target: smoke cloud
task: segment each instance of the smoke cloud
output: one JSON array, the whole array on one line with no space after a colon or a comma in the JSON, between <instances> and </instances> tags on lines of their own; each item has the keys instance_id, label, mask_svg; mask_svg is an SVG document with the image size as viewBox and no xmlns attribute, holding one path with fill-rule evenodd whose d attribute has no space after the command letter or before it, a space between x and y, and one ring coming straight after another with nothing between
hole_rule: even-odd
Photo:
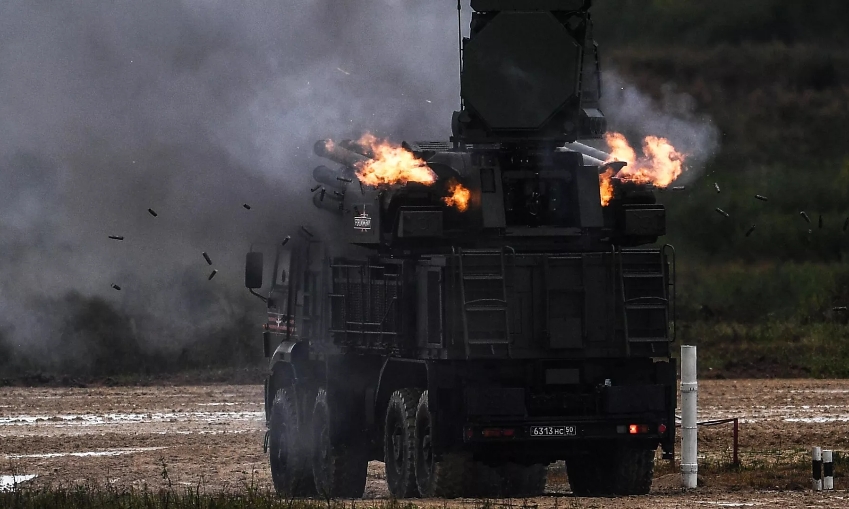
<instances>
[{"instance_id":1,"label":"smoke cloud","mask_svg":"<svg viewBox=\"0 0 849 509\"><path fill-rule=\"evenodd\" d=\"M277 241L305 222L320 232L324 215L310 204L311 168L320 163L311 151L316 138L358 137L365 131L394 139L448 139L452 111L458 107L456 10L452 5L408 0L379 0L353 3L330 0L259 0L246 4L212 0L184 0L39 2L30 0L10 0L0 3L0 339L19 359L51 359L60 354L88 363L82 336L92 331L75 326L81 298L102 301L128 319L103 322L128 327L147 349L173 353L222 329L249 309L260 310L259 302L248 301L242 283L244 254L252 241ZM97 330L122 342L128 331ZM200 253L209 252L215 267L208 267ZM212 268L220 271L214 280L206 280ZM109 240L108 235L124 235L125 241Z\"/></svg>"},{"instance_id":2,"label":"smoke cloud","mask_svg":"<svg viewBox=\"0 0 849 509\"><path fill-rule=\"evenodd\" d=\"M685 170L675 182L679 184L689 184L696 180L701 174L708 159L718 151L720 135L719 130L709 116L696 113L696 104L691 96L676 91L674 85L668 84L662 88L660 101L656 101L649 96L630 85L615 71L605 71L603 75L603 94L601 100L603 110L608 121L608 130L624 133L635 147L639 147L639 141L649 135L666 137L678 151L687 155Z\"/></svg>"}]
</instances>

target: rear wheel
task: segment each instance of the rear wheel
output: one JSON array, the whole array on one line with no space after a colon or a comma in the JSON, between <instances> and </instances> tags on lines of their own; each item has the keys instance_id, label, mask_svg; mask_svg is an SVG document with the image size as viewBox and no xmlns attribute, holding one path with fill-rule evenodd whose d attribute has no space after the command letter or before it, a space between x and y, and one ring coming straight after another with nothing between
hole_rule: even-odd
<instances>
[{"instance_id":1,"label":"rear wheel","mask_svg":"<svg viewBox=\"0 0 849 509\"><path fill-rule=\"evenodd\" d=\"M510 462L499 467L499 471L502 481L502 496L513 497L531 497L540 496L544 494L547 477L547 465L543 464L523 465Z\"/></svg>"},{"instance_id":2,"label":"rear wheel","mask_svg":"<svg viewBox=\"0 0 849 509\"><path fill-rule=\"evenodd\" d=\"M433 417L429 409L428 392L424 391L419 400L416 413L415 446L416 482L421 496L428 498L455 498L468 494L471 481L470 476L473 464L469 455L458 453L447 453L437 457L434 453L433 447L434 439L434 425Z\"/></svg>"},{"instance_id":3,"label":"rear wheel","mask_svg":"<svg viewBox=\"0 0 849 509\"><path fill-rule=\"evenodd\" d=\"M387 484L392 495L397 498L406 498L418 496L418 488L416 483L415 444L415 431L417 406L422 392L418 389L403 389L394 392L390 398L385 417L384 436L384 458Z\"/></svg>"},{"instance_id":4,"label":"rear wheel","mask_svg":"<svg viewBox=\"0 0 849 509\"><path fill-rule=\"evenodd\" d=\"M597 455L570 458L566 460L567 474L572 492L578 496L640 495L649 494L653 477L655 449L622 444L612 444L605 447L600 447Z\"/></svg>"},{"instance_id":5,"label":"rear wheel","mask_svg":"<svg viewBox=\"0 0 849 509\"><path fill-rule=\"evenodd\" d=\"M269 442L270 464L273 483L276 491L280 496L289 497L311 496L315 494L315 486L310 468L308 444L310 440L305 440L299 425L297 407L295 403L294 388L289 387L277 390L272 407L270 419Z\"/></svg>"},{"instance_id":6,"label":"rear wheel","mask_svg":"<svg viewBox=\"0 0 849 509\"><path fill-rule=\"evenodd\" d=\"M345 422L344 415L334 415L334 411L341 414L345 412L341 405L330 405L325 389L320 389L317 394L313 411L312 425L314 449L312 465L316 489L320 496L326 498L360 498L364 493L368 463L365 445L362 440L352 439L339 424Z\"/></svg>"}]
</instances>

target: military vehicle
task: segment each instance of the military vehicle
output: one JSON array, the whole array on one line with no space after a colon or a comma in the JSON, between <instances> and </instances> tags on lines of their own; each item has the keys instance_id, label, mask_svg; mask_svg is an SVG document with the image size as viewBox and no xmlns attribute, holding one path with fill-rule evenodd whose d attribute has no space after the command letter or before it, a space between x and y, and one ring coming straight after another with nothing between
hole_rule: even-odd
<instances>
[{"instance_id":1,"label":"military vehicle","mask_svg":"<svg viewBox=\"0 0 849 509\"><path fill-rule=\"evenodd\" d=\"M665 232L665 207L656 203L652 186L612 178L611 199L602 207L599 174L620 169L623 163L603 163L592 149L575 142L602 137L607 125L599 106L601 83L598 48L593 39L588 0L473 0L470 36L462 39L461 109L454 114L450 141L403 143L403 151L428 165L435 182L372 186L363 183L359 170L375 156L373 146L357 141L317 142L316 153L341 165L336 169L318 166L314 202L341 233L324 238L309 224L280 235L273 263L264 264L262 252L251 249L246 262L246 286L268 304L263 342L271 366L265 385L266 441L275 488L285 496L362 497L369 460L384 461L389 490L394 497L529 496L543 493L548 464L564 459L571 488L578 495L647 494L658 445L668 459L674 452L676 364L669 351L674 337L674 250L655 243ZM465 211L450 199L458 183L469 192ZM261 296L264 271L273 273L269 293Z\"/></svg>"}]
</instances>

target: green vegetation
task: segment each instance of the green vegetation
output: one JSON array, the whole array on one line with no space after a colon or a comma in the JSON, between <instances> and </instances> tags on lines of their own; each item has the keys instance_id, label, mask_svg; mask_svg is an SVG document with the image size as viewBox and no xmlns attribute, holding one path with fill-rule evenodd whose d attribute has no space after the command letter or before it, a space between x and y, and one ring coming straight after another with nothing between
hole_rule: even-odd
<instances>
[{"instance_id":1,"label":"green vegetation","mask_svg":"<svg viewBox=\"0 0 849 509\"><path fill-rule=\"evenodd\" d=\"M833 310L849 304L849 232L842 229L849 216L849 146L845 141L849 126L849 32L840 20L849 15L849 3L833 0L811 3L770 0L700 2L696 0L609 0L595 3L593 14L606 69L613 69L629 83L661 102L669 91L691 95L697 114L708 114L721 133L720 147L697 180L689 182L685 192L664 192L659 198L668 208L668 234L663 240L676 246L678 258L678 342L699 345L702 375L729 376L790 376L849 377L849 313ZM714 211L717 206L730 214L729 219ZM755 194L767 197L768 201L755 200ZM799 213L807 213L810 224Z\"/></svg>"}]
</instances>

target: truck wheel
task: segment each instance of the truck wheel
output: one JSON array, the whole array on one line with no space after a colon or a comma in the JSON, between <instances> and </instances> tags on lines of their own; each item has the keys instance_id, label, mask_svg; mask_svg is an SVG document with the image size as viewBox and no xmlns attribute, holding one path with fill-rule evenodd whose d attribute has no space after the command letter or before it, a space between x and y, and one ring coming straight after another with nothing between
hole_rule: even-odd
<instances>
[{"instance_id":1,"label":"truck wheel","mask_svg":"<svg viewBox=\"0 0 849 509\"><path fill-rule=\"evenodd\" d=\"M398 498L406 498L418 496L418 488L416 484L415 459L415 428L417 407L422 391L418 389L402 389L394 392L390 398L385 417L384 436L384 458L387 484L393 497Z\"/></svg>"},{"instance_id":2,"label":"truck wheel","mask_svg":"<svg viewBox=\"0 0 849 509\"><path fill-rule=\"evenodd\" d=\"M499 470L502 480L502 496L513 497L531 497L540 496L544 494L547 477L547 465L541 464L525 465L509 462L500 466Z\"/></svg>"},{"instance_id":3,"label":"truck wheel","mask_svg":"<svg viewBox=\"0 0 849 509\"><path fill-rule=\"evenodd\" d=\"M649 493L653 478L655 449L628 447L619 449L619 455L616 467L614 487L616 495L644 495Z\"/></svg>"},{"instance_id":4,"label":"truck wheel","mask_svg":"<svg viewBox=\"0 0 849 509\"><path fill-rule=\"evenodd\" d=\"M454 498L466 495L470 491L471 479L469 479L473 464L469 455L458 453L447 453L438 458L433 454L433 419L428 404L428 392L424 391L419 400L416 413L415 446L416 484L422 497L431 498Z\"/></svg>"},{"instance_id":5,"label":"truck wheel","mask_svg":"<svg viewBox=\"0 0 849 509\"><path fill-rule=\"evenodd\" d=\"M286 497L297 497L315 495L315 486L309 466L309 452L306 446L309 442L304 440L300 432L298 417L293 388L282 388L277 391L272 406L270 420L269 445L271 475L276 492L280 495Z\"/></svg>"},{"instance_id":6,"label":"truck wheel","mask_svg":"<svg viewBox=\"0 0 849 509\"><path fill-rule=\"evenodd\" d=\"M496 498L506 496L502 478L497 468L480 461L475 461L472 468L474 481L471 491L464 495L482 498Z\"/></svg>"},{"instance_id":7,"label":"truck wheel","mask_svg":"<svg viewBox=\"0 0 849 509\"><path fill-rule=\"evenodd\" d=\"M602 466L597 460L598 456L578 456L565 459L567 475L572 493L576 496L593 496L612 495L612 487L607 484L610 474L606 475L598 469Z\"/></svg>"},{"instance_id":8,"label":"truck wheel","mask_svg":"<svg viewBox=\"0 0 849 509\"><path fill-rule=\"evenodd\" d=\"M641 495L649 494L653 476L655 450L627 445L613 445L599 449L599 454L566 459L567 474L573 493L578 496Z\"/></svg>"},{"instance_id":9,"label":"truck wheel","mask_svg":"<svg viewBox=\"0 0 849 509\"><path fill-rule=\"evenodd\" d=\"M312 464L315 486L319 496L326 498L362 498L365 489L368 461L363 440L352 439L342 430L333 429L344 420L334 416L333 412L342 410L329 404L326 391L321 388L317 394L313 411L312 425L314 450Z\"/></svg>"}]
</instances>

